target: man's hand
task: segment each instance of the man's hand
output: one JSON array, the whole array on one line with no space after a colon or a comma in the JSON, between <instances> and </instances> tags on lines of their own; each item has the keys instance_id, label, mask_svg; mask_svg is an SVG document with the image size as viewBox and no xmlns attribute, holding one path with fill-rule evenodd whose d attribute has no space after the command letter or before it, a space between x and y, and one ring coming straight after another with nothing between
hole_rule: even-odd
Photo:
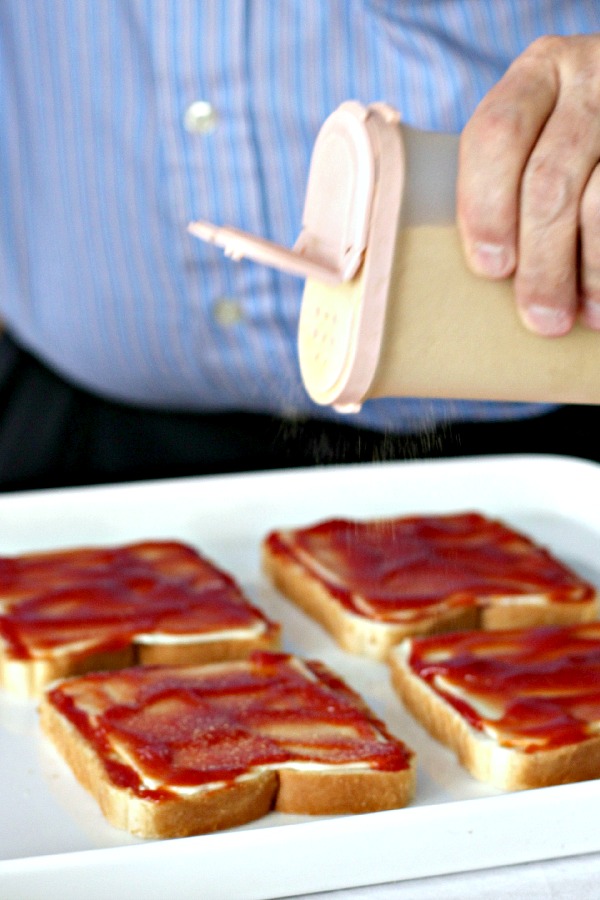
<instances>
[{"instance_id":1,"label":"man's hand","mask_svg":"<svg viewBox=\"0 0 600 900\"><path fill-rule=\"evenodd\" d=\"M590 327L600 331L600 34L570 37L544 37L534 42L513 64L477 108L461 137L457 201L458 221L469 265L478 274L497 279L514 275L517 307L528 329L553 337L568 332L578 315Z\"/></svg>"}]
</instances>

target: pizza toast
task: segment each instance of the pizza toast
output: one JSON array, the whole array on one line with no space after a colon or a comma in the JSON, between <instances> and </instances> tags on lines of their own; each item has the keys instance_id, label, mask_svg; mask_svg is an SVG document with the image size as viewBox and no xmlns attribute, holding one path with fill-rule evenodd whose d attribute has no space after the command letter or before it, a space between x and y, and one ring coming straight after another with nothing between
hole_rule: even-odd
<instances>
[{"instance_id":1,"label":"pizza toast","mask_svg":"<svg viewBox=\"0 0 600 900\"><path fill-rule=\"evenodd\" d=\"M243 657L255 649L278 649L281 629L250 602L233 578L191 547L179 542L156 540L111 547L85 547L0 558L0 686L18 697L38 696L44 685L57 678L103 668L116 668L138 664L184 664Z\"/></svg>"},{"instance_id":2,"label":"pizza toast","mask_svg":"<svg viewBox=\"0 0 600 900\"><path fill-rule=\"evenodd\" d=\"M47 688L40 703L41 725L85 788L95 797L110 824L141 836L163 838L208 832L243 824L262 816L273 809L287 813L323 815L357 813L402 807L412 800L415 782L414 754L399 740L395 738L343 681L320 662L302 660L288 654L256 652L245 660L194 666L153 666L90 674L63 680Z\"/></svg>"},{"instance_id":3,"label":"pizza toast","mask_svg":"<svg viewBox=\"0 0 600 900\"><path fill-rule=\"evenodd\" d=\"M406 636L472 628L493 629L548 624L566 624L594 620L599 606L595 588L524 534L506 524L474 511L456 514L412 516L363 521L332 519L305 527L273 530L262 542L263 569L279 591L325 627L344 650L385 661L391 649Z\"/></svg>"},{"instance_id":4,"label":"pizza toast","mask_svg":"<svg viewBox=\"0 0 600 900\"><path fill-rule=\"evenodd\" d=\"M551 626L491 632L458 632L405 639L390 655L392 682L406 709L438 740L452 750L465 768L476 778L505 790L518 790L600 778L600 622L572 626Z\"/></svg>"}]
</instances>

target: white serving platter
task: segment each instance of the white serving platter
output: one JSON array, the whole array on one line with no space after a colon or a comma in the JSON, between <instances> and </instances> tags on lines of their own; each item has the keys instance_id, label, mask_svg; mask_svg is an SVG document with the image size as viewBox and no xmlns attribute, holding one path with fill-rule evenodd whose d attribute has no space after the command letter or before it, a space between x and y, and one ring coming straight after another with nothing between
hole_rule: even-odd
<instances>
[{"instance_id":1,"label":"white serving platter","mask_svg":"<svg viewBox=\"0 0 600 900\"><path fill-rule=\"evenodd\" d=\"M316 624L279 597L260 574L260 539L273 527L307 524L331 516L368 517L476 509L503 518L544 544L585 577L600 586L600 468L592 463L549 456L510 456L444 461L370 464L0 495L0 554L91 544L109 545L146 538L175 538L190 542L235 576L250 597L283 624L285 650L325 661L359 691L393 731L415 750L419 760L417 797L408 809L357 816L312 819L272 814L248 826L217 834L165 841L143 841L111 828L38 729L35 705L0 697L0 896L11 900L43 898L165 898L273 898L599 851L600 780L518 793L502 793L475 781L403 711L390 686L387 667L343 653Z\"/></svg>"}]
</instances>

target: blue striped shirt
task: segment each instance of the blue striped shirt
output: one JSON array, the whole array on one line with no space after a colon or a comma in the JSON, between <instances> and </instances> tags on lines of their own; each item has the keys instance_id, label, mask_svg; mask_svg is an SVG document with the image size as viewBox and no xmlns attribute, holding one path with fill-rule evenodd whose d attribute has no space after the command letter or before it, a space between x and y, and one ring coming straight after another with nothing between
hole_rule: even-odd
<instances>
[{"instance_id":1,"label":"blue striped shirt","mask_svg":"<svg viewBox=\"0 0 600 900\"><path fill-rule=\"evenodd\" d=\"M336 415L309 402L300 380L295 346L302 282L246 261L234 264L186 234L187 221L196 218L231 224L291 246L299 230L310 155L318 129L330 112L346 99L385 100L399 108L408 124L435 130L459 132L485 92L500 78L511 61L539 34L600 31L599 0L188 0L0 0L0 194L0 314L17 340L69 379L105 396L142 405L190 410L251 410L287 414ZM536 407L506 404L402 400L371 401L353 422L401 430L448 420L510 417L532 412ZM199 132L186 129L186 110L198 99L212 104L215 127Z\"/></svg>"}]
</instances>

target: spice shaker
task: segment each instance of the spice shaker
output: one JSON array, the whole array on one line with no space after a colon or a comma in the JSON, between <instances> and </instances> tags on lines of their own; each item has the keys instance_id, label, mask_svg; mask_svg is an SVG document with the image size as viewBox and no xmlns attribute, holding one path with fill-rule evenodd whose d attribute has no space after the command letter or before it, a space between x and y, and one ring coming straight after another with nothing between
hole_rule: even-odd
<instances>
[{"instance_id":1,"label":"spice shaker","mask_svg":"<svg viewBox=\"0 0 600 900\"><path fill-rule=\"evenodd\" d=\"M300 236L291 250L234 228L194 222L188 228L195 235L220 246L233 258L247 257L306 279L299 318L298 347L300 370L306 390L316 403L354 412L369 398L404 396L495 400L600 403L600 336L580 325L561 338L546 338L527 331L515 309L512 280L491 281L473 274L465 263L457 229L455 199L458 152L458 136L417 130L404 125L397 111L383 102L366 106L350 100L336 109L323 124L312 151Z\"/></svg>"}]
</instances>

